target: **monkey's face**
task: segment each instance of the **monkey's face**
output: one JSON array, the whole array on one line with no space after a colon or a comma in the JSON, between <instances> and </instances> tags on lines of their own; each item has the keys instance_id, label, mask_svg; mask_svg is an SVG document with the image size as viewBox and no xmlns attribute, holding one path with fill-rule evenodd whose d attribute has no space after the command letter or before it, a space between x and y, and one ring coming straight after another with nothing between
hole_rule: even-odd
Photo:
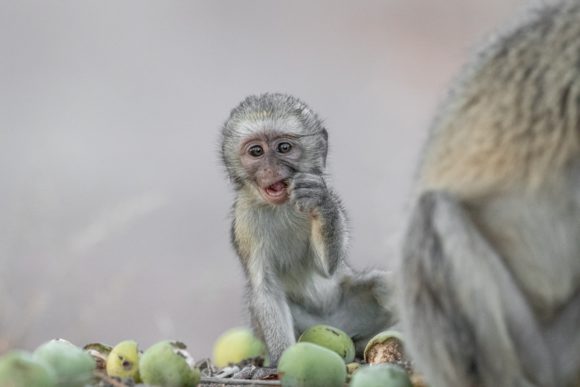
<instances>
[{"instance_id":1,"label":"monkey's face","mask_svg":"<svg viewBox=\"0 0 580 387\"><path fill-rule=\"evenodd\" d=\"M298 139L289 135L270 133L263 133L251 136L241 143L239 151L241 164L250 180L255 186L261 196L266 202L276 205L285 203L289 198L288 188L290 180L297 169L303 152L302 147Z\"/></svg>"},{"instance_id":2,"label":"monkey's face","mask_svg":"<svg viewBox=\"0 0 580 387\"><path fill-rule=\"evenodd\" d=\"M221 156L230 178L238 191L244 187L256 188L260 198L271 204L281 204L287 201L289 196L288 188L293 175L297 172L324 174L326 162L328 135L319 118L307 105L292 96L281 94L263 94L258 96L249 96L234 109L222 129L222 137Z\"/></svg>"}]
</instances>

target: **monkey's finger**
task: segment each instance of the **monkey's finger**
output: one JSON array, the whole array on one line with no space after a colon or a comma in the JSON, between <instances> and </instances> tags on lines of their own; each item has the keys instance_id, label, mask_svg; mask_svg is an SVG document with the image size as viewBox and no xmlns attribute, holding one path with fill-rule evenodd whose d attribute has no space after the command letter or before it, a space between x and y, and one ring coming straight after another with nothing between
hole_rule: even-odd
<instances>
[{"instance_id":1,"label":"monkey's finger","mask_svg":"<svg viewBox=\"0 0 580 387\"><path fill-rule=\"evenodd\" d=\"M324 185L320 184L299 184L291 186L289 189L292 196L297 196L301 197L320 196L327 196L327 189Z\"/></svg>"},{"instance_id":2,"label":"monkey's finger","mask_svg":"<svg viewBox=\"0 0 580 387\"><path fill-rule=\"evenodd\" d=\"M298 180L294 182L293 187L296 188L310 188L319 187L324 188L325 186L324 182L321 180Z\"/></svg>"},{"instance_id":3,"label":"monkey's finger","mask_svg":"<svg viewBox=\"0 0 580 387\"><path fill-rule=\"evenodd\" d=\"M316 204L322 203L326 196L323 191L316 189L299 189L292 192L291 197L290 195L291 200L298 201L307 201L312 202Z\"/></svg>"},{"instance_id":4,"label":"monkey's finger","mask_svg":"<svg viewBox=\"0 0 580 387\"><path fill-rule=\"evenodd\" d=\"M324 180L322 176L313 174L301 173L297 173L294 177L292 182L294 187L310 187L321 186L325 187L326 185Z\"/></svg>"},{"instance_id":5,"label":"monkey's finger","mask_svg":"<svg viewBox=\"0 0 580 387\"><path fill-rule=\"evenodd\" d=\"M313 210L319 207L319 203L317 201L311 200L298 200L300 201L296 201L296 207L297 207L299 211L305 212Z\"/></svg>"}]
</instances>

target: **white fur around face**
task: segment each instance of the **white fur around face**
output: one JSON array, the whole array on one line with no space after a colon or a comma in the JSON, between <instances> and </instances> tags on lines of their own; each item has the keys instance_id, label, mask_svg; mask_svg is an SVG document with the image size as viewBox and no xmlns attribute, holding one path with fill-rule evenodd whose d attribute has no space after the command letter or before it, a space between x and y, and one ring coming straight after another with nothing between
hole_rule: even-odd
<instances>
[{"instance_id":1,"label":"white fur around face","mask_svg":"<svg viewBox=\"0 0 580 387\"><path fill-rule=\"evenodd\" d=\"M276 132L296 134L298 135L304 133L304 129L298 120L294 116L284 117L276 117L270 116L265 113L259 114L255 117L250 116L237 123L236 128L236 133L239 137L244 138L254 134L271 131Z\"/></svg>"}]
</instances>

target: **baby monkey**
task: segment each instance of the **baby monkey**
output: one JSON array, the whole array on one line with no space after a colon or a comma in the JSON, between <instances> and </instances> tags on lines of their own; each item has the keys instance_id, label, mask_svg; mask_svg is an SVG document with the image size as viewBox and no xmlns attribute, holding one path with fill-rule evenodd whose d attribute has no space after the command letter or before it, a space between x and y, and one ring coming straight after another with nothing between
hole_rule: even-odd
<instances>
[{"instance_id":1,"label":"baby monkey","mask_svg":"<svg viewBox=\"0 0 580 387\"><path fill-rule=\"evenodd\" d=\"M320 119L305 103L291 96L282 94L263 94L248 97L233 109L222 130L222 158L236 192L233 214L232 241L247 276L247 299L252 326L257 336L265 341L273 364L277 363L283 351L296 341L296 337L313 324L325 323L344 330L352 337L359 355L370 337L394 324L394 319L390 305L392 290L386 273L378 270L356 273L345 262L348 240L346 215L339 198L327 185L325 175L328 135Z\"/></svg>"}]
</instances>

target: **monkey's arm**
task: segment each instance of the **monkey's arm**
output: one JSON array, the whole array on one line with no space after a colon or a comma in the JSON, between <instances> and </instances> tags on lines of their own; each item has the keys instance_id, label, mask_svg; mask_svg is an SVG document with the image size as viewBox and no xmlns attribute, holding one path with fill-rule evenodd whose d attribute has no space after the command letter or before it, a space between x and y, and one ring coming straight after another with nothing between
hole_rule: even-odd
<instances>
[{"instance_id":1,"label":"monkey's arm","mask_svg":"<svg viewBox=\"0 0 580 387\"><path fill-rule=\"evenodd\" d=\"M271 365L275 367L283 351L295 342L293 323L291 313L284 294L282 290L274 284L262 282L251 287L248 294L250 315L253 326L258 336L264 340L269 352Z\"/></svg>"},{"instance_id":2,"label":"monkey's arm","mask_svg":"<svg viewBox=\"0 0 580 387\"><path fill-rule=\"evenodd\" d=\"M429 365L430 369L423 370L434 386L466 386L478 384L515 386L542 385L554 385L549 355L536 319L526 299L502 259L481 235L460 203L449 194L438 192L427 192L420 197L405 238L403 253L401 286L404 294L401 305L403 326L415 333L409 340L418 364Z\"/></svg>"},{"instance_id":3,"label":"monkey's arm","mask_svg":"<svg viewBox=\"0 0 580 387\"><path fill-rule=\"evenodd\" d=\"M327 188L323 176L309 173L297 173L292 180L290 199L297 207L301 211L310 215L312 222L311 236L312 246L319 260L316 264L322 275L328 276L334 273L339 263L344 261L346 253L347 238L346 217L344 210L337 195Z\"/></svg>"}]
</instances>

